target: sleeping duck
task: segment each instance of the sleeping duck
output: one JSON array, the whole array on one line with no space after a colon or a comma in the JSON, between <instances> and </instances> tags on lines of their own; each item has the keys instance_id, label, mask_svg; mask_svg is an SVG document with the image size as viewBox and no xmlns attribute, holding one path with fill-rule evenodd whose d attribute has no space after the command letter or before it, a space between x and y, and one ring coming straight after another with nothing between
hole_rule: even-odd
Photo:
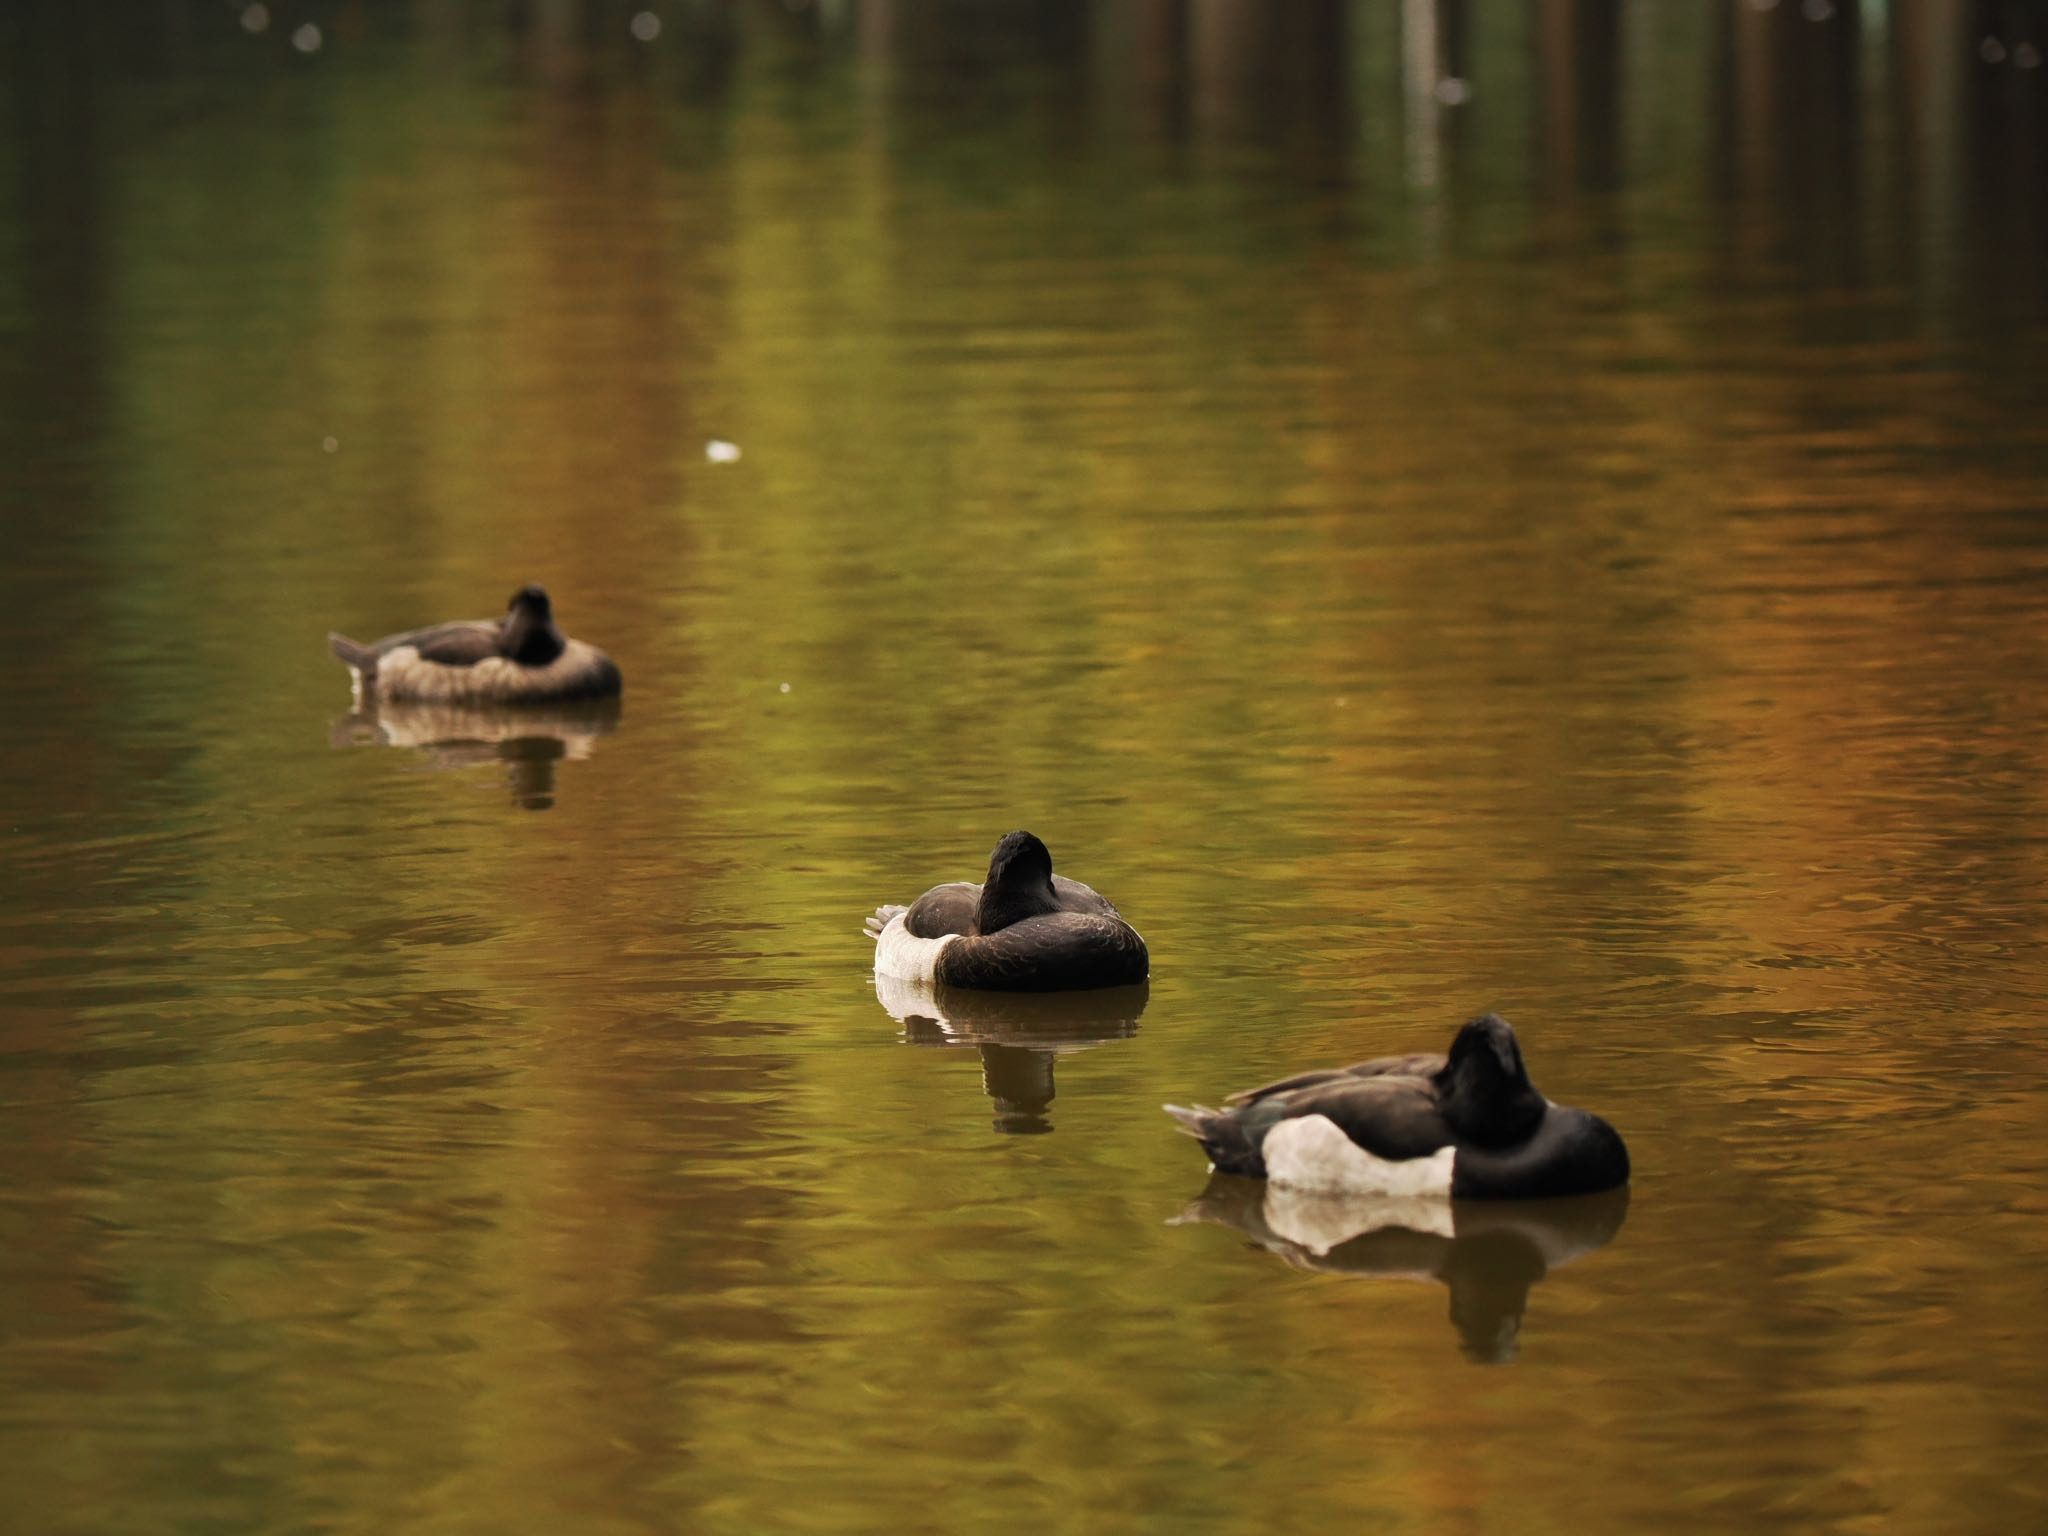
<instances>
[{"instance_id":1,"label":"sleeping duck","mask_svg":"<svg viewBox=\"0 0 2048 1536\"><path fill-rule=\"evenodd\" d=\"M876 941L875 970L885 976L952 987L1021 992L1044 992L1137 984L1148 978L1148 954L1143 940L1108 900L1086 885L1054 874L1047 846L1028 831L1007 834L995 847L984 884L957 882L933 887L909 906L884 905L867 920L866 930Z\"/></svg>"},{"instance_id":2,"label":"sleeping duck","mask_svg":"<svg viewBox=\"0 0 2048 1536\"><path fill-rule=\"evenodd\" d=\"M503 621L457 621L392 635L366 646L334 632L328 638L333 652L352 669L357 692L392 700L466 704L523 704L616 697L622 689L619 669L603 652L586 643L566 637L554 623L547 593L537 585L526 585L512 595Z\"/></svg>"},{"instance_id":3,"label":"sleeping duck","mask_svg":"<svg viewBox=\"0 0 2048 1536\"><path fill-rule=\"evenodd\" d=\"M1404 1056L1290 1077L1234 1096L1223 1111L1165 1106L1184 1131L1202 1141L1217 1171L1260 1177L1294 1187L1342 1193L1492 1199L1579 1195L1615 1188L1629 1181L1629 1161L1622 1139L1604 1120L1584 1111L1551 1104L1530 1082L1512 1026L1490 1013L1463 1025L1446 1056Z\"/></svg>"}]
</instances>

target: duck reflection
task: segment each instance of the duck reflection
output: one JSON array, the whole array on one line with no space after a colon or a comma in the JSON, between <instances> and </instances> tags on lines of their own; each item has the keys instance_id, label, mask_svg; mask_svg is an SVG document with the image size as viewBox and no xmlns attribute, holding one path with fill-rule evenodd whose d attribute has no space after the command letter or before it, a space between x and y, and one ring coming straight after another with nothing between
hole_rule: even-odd
<instances>
[{"instance_id":1,"label":"duck reflection","mask_svg":"<svg viewBox=\"0 0 2048 1536\"><path fill-rule=\"evenodd\" d=\"M1212 1222L1235 1229L1297 1267L1325 1272L1437 1280L1450 1290L1449 1315L1469 1358L1497 1364L1513 1359L1531 1288L1550 1272L1611 1242L1623 1225L1630 1195L1626 1187L1590 1196L1534 1201L1452 1202L1430 1198L1378 1198L1312 1193L1235 1175L1216 1174L1175 1222Z\"/></svg>"},{"instance_id":2,"label":"duck reflection","mask_svg":"<svg viewBox=\"0 0 2048 1536\"><path fill-rule=\"evenodd\" d=\"M1045 1134L1053 1129L1046 1112L1055 1095L1054 1068L1057 1058L1135 1034L1149 996L1146 984L1090 991L1046 994L1001 993L943 987L876 974L876 993L884 1008L904 1026L904 1042L922 1046L975 1048L981 1056L984 1087L996 1110L992 1128L1003 1134Z\"/></svg>"},{"instance_id":3,"label":"duck reflection","mask_svg":"<svg viewBox=\"0 0 2048 1536\"><path fill-rule=\"evenodd\" d=\"M513 803L529 809L546 809L554 804L556 763L590 757L598 738L616 730L621 708L618 699L519 707L377 700L372 696L334 724L329 737L335 749L374 744L418 750L435 768L458 769L491 762L503 762Z\"/></svg>"}]
</instances>

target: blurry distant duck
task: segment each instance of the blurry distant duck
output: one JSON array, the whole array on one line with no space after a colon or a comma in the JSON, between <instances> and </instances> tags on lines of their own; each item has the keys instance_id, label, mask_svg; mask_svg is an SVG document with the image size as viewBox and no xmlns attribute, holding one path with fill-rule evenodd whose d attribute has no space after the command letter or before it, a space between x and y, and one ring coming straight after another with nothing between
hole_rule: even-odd
<instances>
[{"instance_id":1,"label":"blurry distant duck","mask_svg":"<svg viewBox=\"0 0 2048 1536\"><path fill-rule=\"evenodd\" d=\"M867 920L866 930L876 941L875 969L883 975L953 987L1026 992L1040 992L1129 985L1147 980L1148 956L1144 941L1107 900L1085 884L1055 875L1047 846L1028 831L1006 835L994 849L984 885L956 882L931 888L908 907L885 904Z\"/></svg>"},{"instance_id":2,"label":"blurry distant duck","mask_svg":"<svg viewBox=\"0 0 2048 1536\"><path fill-rule=\"evenodd\" d=\"M1224 1111L1165 1106L1184 1131L1202 1141L1216 1169L1301 1188L1347 1193L1464 1198L1519 1198L1586 1194L1618 1187L1630 1177L1627 1152L1619 1135L1596 1115L1550 1103L1529 1080L1512 1026L1497 1015L1489 1014L1463 1025L1446 1056L1399 1056L1298 1075L1233 1096Z\"/></svg>"},{"instance_id":3,"label":"blurry distant duck","mask_svg":"<svg viewBox=\"0 0 2048 1536\"><path fill-rule=\"evenodd\" d=\"M538 585L527 585L513 593L502 621L457 621L392 635L366 646L334 632L328 638L334 653L352 669L358 690L390 700L469 704L522 704L616 697L622 689L619 669L603 652L586 643L566 637L553 621L548 594Z\"/></svg>"}]
</instances>

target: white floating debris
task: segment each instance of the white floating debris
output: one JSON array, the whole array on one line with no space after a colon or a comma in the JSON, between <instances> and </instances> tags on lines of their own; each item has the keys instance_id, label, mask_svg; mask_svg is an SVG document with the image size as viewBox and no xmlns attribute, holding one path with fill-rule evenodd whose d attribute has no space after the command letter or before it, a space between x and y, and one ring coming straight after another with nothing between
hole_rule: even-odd
<instances>
[{"instance_id":1,"label":"white floating debris","mask_svg":"<svg viewBox=\"0 0 2048 1536\"><path fill-rule=\"evenodd\" d=\"M1471 88L1469 82L1462 78L1452 76L1440 79L1434 89L1435 99L1444 106L1453 107L1467 103L1471 97Z\"/></svg>"},{"instance_id":2,"label":"white floating debris","mask_svg":"<svg viewBox=\"0 0 2048 1536\"><path fill-rule=\"evenodd\" d=\"M659 37L662 25L659 17L650 11L640 11L630 19L629 28L633 37L642 42L651 42Z\"/></svg>"},{"instance_id":3,"label":"white floating debris","mask_svg":"<svg viewBox=\"0 0 2048 1536\"><path fill-rule=\"evenodd\" d=\"M292 46L300 53L309 55L319 50L323 43L323 35L318 25L307 23L297 28L293 33L291 39Z\"/></svg>"},{"instance_id":4,"label":"white floating debris","mask_svg":"<svg viewBox=\"0 0 2048 1536\"><path fill-rule=\"evenodd\" d=\"M741 457L741 450L737 444L722 440L710 440L705 447L705 456L711 463L730 463L738 461Z\"/></svg>"},{"instance_id":5,"label":"white floating debris","mask_svg":"<svg viewBox=\"0 0 2048 1536\"><path fill-rule=\"evenodd\" d=\"M1995 65L2004 61L2006 57L2006 49L2001 40L1994 36L1986 36L1981 42L1979 52L1982 59L1987 63Z\"/></svg>"},{"instance_id":6,"label":"white floating debris","mask_svg":"<svg viewBox=\"0 0 2048 1536\"><path fill-rule=\"evenodd\" d=\"M786 695L791 692L791 683L784 681L779 686L779 693Z\"/></svg>"},{"instance_id":7,"label":"white floating debris","mask_svg":"<svg viewBox=\"0 0 2048 1536\"><path fill-rule=\"evenodd\" d=\"M336 453L340 445L337 437L330 435L323 438L322 443L323 451L330 454Z\"/></svg>"},{"instance_id":8,"label":"white floating debris","mask_svg":"<svg viewBox=\"0 0 2048 1536\"><path fill-rule=\"evenodd\" d=\"M253 35L262 33L267 30L271 19L268 7L261 3L253 3L246 6L240 14L240 24L245 31Z\"/></svg>"}]
</instances>

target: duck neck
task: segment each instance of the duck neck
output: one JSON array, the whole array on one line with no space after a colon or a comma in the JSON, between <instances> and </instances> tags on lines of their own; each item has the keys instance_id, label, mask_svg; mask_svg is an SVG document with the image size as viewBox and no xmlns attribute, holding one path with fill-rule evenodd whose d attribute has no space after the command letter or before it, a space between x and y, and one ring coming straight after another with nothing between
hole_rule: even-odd
<instances>
[{"instance_id":1,"label":"duck neck","mask_svg":"<svg viewBox=\"0 0 2048 1536\"><path fill-rule=\"evenodd\" d=\"M1523 1141L1537 1129L1548 1108L1547 1101L1526 1077L1513 1078L1498 1070L1488 1059L1477 1056L1450 1063L1437 1076L1438 1097L1445 1119L1462 1138L1479 1145L1511 1145Z\"/></svg>"},{"instance_id":2,"label":"duck neck","mask_svg":"<svg viewBox=\"0 0 2048 1536\"><path fill-rule=\"evenodd\" d=\"M550 616L537 616L524 608L515 608L507 616L501 629L499 640L500 653L509 659L525 666L545 666L557 659L566 647L566 641Z\"/></svg>"},{"instance_id":3,"label":"duck neck","mask_svg":"<svg viewBox=\"0 0 2048 1536\"><path fill-rule=\"evenodd\" d=\"M1048 875L1042 882L1013 879L1006 881L990 880L983 888L976 907L975 932L985 935L997 932L1027 918L1052 914L1060 909Z\"/></svg>"}]
</instances>

